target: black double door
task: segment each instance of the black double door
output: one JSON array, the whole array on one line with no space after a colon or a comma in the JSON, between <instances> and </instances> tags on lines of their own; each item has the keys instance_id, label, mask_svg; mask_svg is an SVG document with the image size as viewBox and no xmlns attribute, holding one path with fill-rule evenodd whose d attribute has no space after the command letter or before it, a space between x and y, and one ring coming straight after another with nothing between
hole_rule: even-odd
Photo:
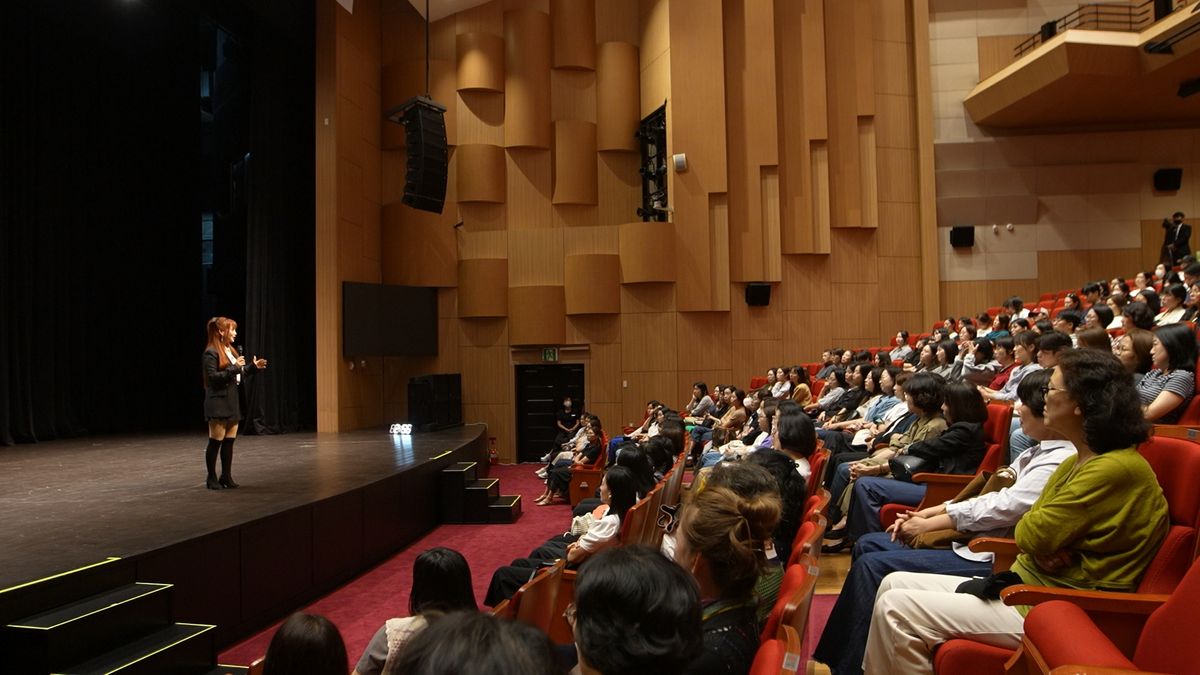
<instances>
[{"instance_id":1,"label":"black double door","mask_svg":"<svg viewBox=\"0 0 1200 675\"><path fill-rule=\"evenodd\" d=\"M550 450L551 446L559 432L555 422L562 398L568 395L572 398L572 409L577 412L584 409L584 366L580 364L515 365L518 460L522 462L537 461Z\"/></svg>"}]
</instances>

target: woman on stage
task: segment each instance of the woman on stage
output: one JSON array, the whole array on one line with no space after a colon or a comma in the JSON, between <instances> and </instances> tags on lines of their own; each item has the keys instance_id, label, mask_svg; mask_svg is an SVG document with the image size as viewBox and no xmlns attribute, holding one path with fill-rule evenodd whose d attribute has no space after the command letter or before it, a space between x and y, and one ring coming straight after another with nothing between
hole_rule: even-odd
<instances>
[{"instance_id":1,"label":"woman on stage","mask_svg":"<svg viewBox=\"0 0 1200 675\"><path fill-rule=\"evenodd\" d=\"M232 344L237 334L237 323L227 317L214 317L207 322L208 344L202 356L205 386L205 415L208 422L209 438L205 455L207 470L207 489L237 488L238 484L231 478L231 467L233 448L241 416L239 402L238 389L243 377L267 367L267 359L253 358L249 364ZM219 479L214 471L218 450L221 458L222 471Z\"/></svg>"}]
</instances>

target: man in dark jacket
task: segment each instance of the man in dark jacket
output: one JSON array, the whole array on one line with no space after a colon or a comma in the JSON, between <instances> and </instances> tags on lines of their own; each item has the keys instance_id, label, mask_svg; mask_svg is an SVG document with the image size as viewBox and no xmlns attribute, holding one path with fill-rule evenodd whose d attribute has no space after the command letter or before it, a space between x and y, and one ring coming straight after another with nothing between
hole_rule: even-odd
<instances>
[{"instance_id":1,"label":"man in dark jacket","mask_svg":"<svg viewBox=\"0 0 1200 675\"><path fill-rule=\"evenodd\" d=\"M1164 232L1164 240L1160 257L1160 261L1168 265L1177 264L1180 258L1191 253L1190 242L1189 243L1192 227L1184 222L1184 213L1176 211L1170 220L1164 218L1162 225Z\"/></svg>"}]
</instances>

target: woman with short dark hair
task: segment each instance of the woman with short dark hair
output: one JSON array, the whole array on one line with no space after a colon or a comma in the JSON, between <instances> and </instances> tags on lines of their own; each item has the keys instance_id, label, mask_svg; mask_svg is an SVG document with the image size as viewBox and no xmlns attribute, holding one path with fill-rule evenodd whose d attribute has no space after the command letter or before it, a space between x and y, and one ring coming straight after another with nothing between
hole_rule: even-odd
<instances>
[{"instance_id":1,"label":"woman with short dark hair","mask_svg":"<svg viewBox=\"0 0 1200 675\"><path fill-rule=\"evenodd\" d=\"M1174 424L1179 420L1195 392L1195 366L1197 358L1196 336L1187 324L1174 323L1155 328L1151 352L1155 369L1147 373L1137 385L1138 394L1144 408L1146 420L1163 424Z\"/></svg>"},{"instance_id":2,"label":"woman with short dark hair","mask_svg":"<svg viewBox=\"0 0 1200 675\"><path fill-rule=\"evenodd\" d=\"M566 616L572 628L582 673L617 675L648 672L676 675L683 672L695 653L702 648L700 596L695 580L682 568L657 551L643 546L624 546L603 551L581 567L575 585L573 605L568 607Z\"/></svg>"},{"instance_id":3,"label":"woman with short dark hair","mask_svg":"<svg viewBox=\"0 0 1200 675\"><path fill-rule=\"evenodd\" d=\"M1146 303L1134 301L1127 304L1122 311L1122 324L1123 328L1127 333L1135 329L1150 330L1154 328L1154 314Z\"/></svg>"},{"instance_id":4,"label":"woman with short dark hair","mask_svg":"<svg viewBox=\"0 0 1200 675\"><path fill-rule=\"evenodd\" d=\"M1135 299L1135 303L1143 303L1149 307L1152 316L1157 316L1161 310L1161 299L1158 293L1152 289L1148 289L1139 294Z\"/></svg>"},{"instance_id":5,"label":"woman with short dark hair","mask_svg":"<svg viewBox=\"0 0 1200 675\"><path fill-rule=\"evenodd\" d=\"M1153 359L1152 352L1154 335L1151 331L1139 330L1133 330L1114 340L1112 349L1113 353L1132 376L1136 387L1142 379L1153 367Z\"/></svg>"},{"instance_id":6,"label":"woman with short dark hair","mask_svg":"<svg viewBox=\"0 0 1200 675\"><path fill-rule=\"evenodd\" d=\"M264 675L344 675L346 671L347 657L343 640L336 626L325 617L297 612L288 617L272 637L264 659Z\"/></svg>"},{"instance_id":7,"label":"woman with short dark hair","mask_svg":"<svg viewBox=\"0 0 1200 675\"><path fill-rule=\"evenodd\" d=\"M1188 294L1187 289L1182 284L1176 283L1170 285L1164 289L1162 297L1162 307L1155 319L1156 325L1160 326L1181 321L1187 309L1185 304Z\"/></svg>"}]
</instances>

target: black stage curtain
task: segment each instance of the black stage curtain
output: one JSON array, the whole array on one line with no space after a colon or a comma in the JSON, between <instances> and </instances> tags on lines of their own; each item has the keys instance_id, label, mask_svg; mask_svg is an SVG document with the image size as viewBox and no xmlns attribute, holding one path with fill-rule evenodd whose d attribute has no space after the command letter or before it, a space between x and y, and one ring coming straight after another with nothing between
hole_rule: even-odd
<instances>
[{"instance_id":1,"label":"black stage curtain","mask_svg":"<svg viewBox=\"0 0 1200 675\"><path fill-rule=\"evenodd\" d=\"M77 2L73 0L17 0L6 5L0 61L0 421L0 445L110 432L203 430L200 354L204 345L204 318L201 314L200 218L195 195L199 144L199 61L193 48L202 10L188 3ZM281 116L255 124L264 151L251 158L258 168L252 232L247 327L247 344L272 360L272 369L253 394L262 413L253 426L269 431L311 426L315 417L312 309L312 85L307 94L259 92ZM311 52L302 68L311 80ZM288 153L283 159L272 157L271 147Z\"/></svg>"},{"instance_id":2,"label":"black stage curtain","mask_svg":"<svg viewBox=\"0 0 1200 675\"><path fill-rule=\"evenodd\" d=\"M307 11L298 7L293 20L273 31L257 31L252 42L249 196L247 235L246 325L255 329L247 336L246 348L269 359L266 376L252 379L247 398L247 418L242 432L264 434L315 428L315 164L313 123L315 18L309 6Z\"/></svg>"}]
</instances>

